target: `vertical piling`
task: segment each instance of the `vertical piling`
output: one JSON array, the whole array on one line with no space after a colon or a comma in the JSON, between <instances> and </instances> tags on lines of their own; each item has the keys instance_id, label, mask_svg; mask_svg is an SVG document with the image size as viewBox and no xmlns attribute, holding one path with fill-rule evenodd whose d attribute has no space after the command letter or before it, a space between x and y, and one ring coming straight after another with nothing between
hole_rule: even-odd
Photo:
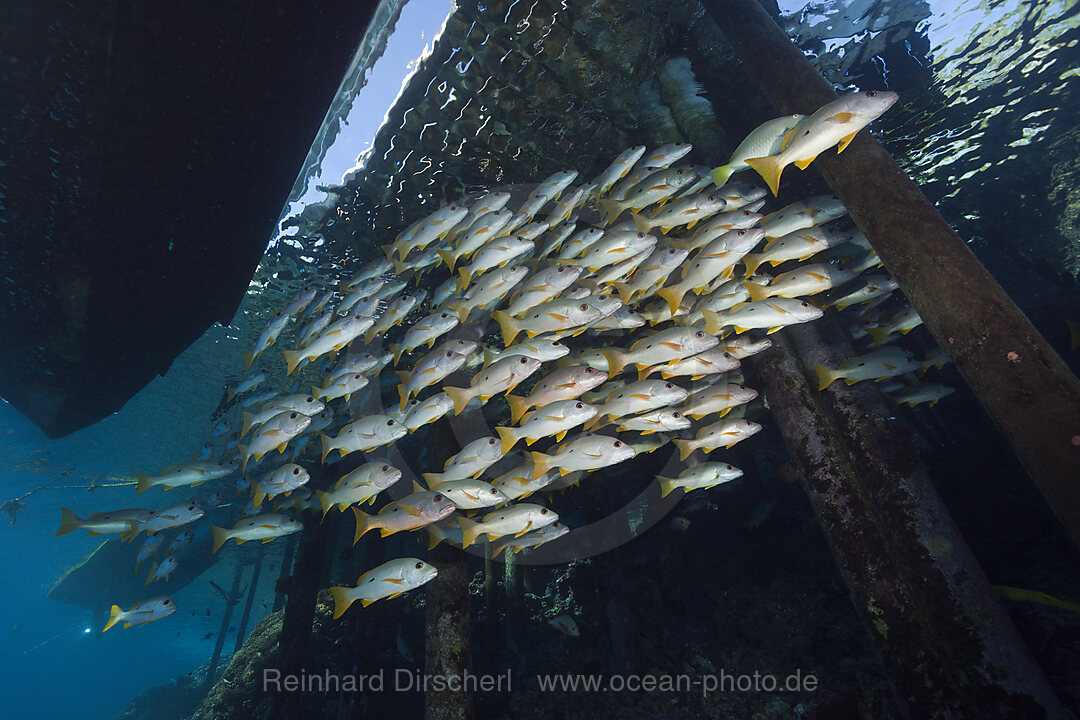
<instances>
[{"instance_id":1,"label":"vertical piling","mask_svg":"<svg viewBox=\"0 0 1080 720\"><path fill-rule=\"evenodd\" d=\"M425 671L428 676L461 677L472 668L470 610L468 587L468 566L466 553L443 543L430 551L429 560L438 570L438 575L426 587L425 617L426 635ZM464 689L429 690L424 693L425 720L471 720L473 716L472 692Z\"/></svg>"},{"instance_id":2,"label":"vertical piling","mask_svg":"<svg viewBox=\"0 0 1080 720\"><path fill-rule=\"evenodd\" d=\"M243 644L246 634L259 582L264 554L260 549L255 559L253 572L248 585L248 589L245 605L237 631L235 640L234 653L239 651Z\"/></svg>"},{"instance_id":3,"label":"vertical piling","mask_svg":"<svg viewBox=\"0 0 1080 720\"><path fill-rule=\"evenodd\" d=\"M914 183L867 132L860 132L842 154L826 150L813 163L841 200L921 316L936 341L944 349L1039 488L1076 545L1080 543L1080 382ZM707 0L703 3L781 113L811 113L837 96L830 85L755 0Z\"/></svg>"},{"instance_id":4,"label":"vertical piling","mask_svg":"<svg viewBox=\"0 0 1080 720\"><path fill-rule=\"evenodd\" d=\"M237 599L244 563L238 559L235 569L233 581L227 598L224 612L205 680L205 687L209 689L215 680L226 635Z\"/></svg>"}]
</instances>

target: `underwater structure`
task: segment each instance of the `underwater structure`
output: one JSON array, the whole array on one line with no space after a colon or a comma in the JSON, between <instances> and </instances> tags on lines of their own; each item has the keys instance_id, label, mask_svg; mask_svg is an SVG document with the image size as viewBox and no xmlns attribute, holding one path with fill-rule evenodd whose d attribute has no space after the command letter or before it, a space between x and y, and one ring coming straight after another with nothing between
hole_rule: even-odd
<instances>
[{"instance_id":1,"label":"underwater structure","mask_svg":"<svg viewBox=\"0 0 1080 720\"><path fill-rule=\"evenodd\" d=\"M1078 315L1073 274L1034 262L1032 239L1007 242L1017 264L1045 281L1021 292L983 265L994 231L957 220L956 200L927 168L889 153L915 144L907 120L917 112L940 123L947 92L930 79L925 3L861 3L823 29L811 7L796 15L756 0L482 3L455 4L351 170L337 183L313 184L314 173L350 112L407 3L381 2L294 185L286 213L244 299L235 349L248 355L210 421L225 425L208 443L210 457L138 478L139 493L205 483L214 490L212 527L181 555L177 586L193 583L222 557L231 582L210 660L199 670L134 702L121 717L224 718L270 717L583 718L612 712L628 717L1070 718L1080 710L1080 637L1060 615L1076 607L1031 587L1075 593L1080 514L1080 386L1064 320ZM141 527L162 515L77 518L124 532L59 581L53 596L93 606L112 623L158 612L127 577ZM895 86L900 95L848 134L772 173L762 160L790 154L823 108ZM699 682L698 689L545 687L554 676ZM800 681L786 691L704 688L733 668ZM995 525L1022 505L1015 526L1041 539L995 553ZM794 117L760 154L739 151L763 125ZM909 104L889 72L929 89ZM1036 202L1067 219L1072 202L1048 193ZM217 460L239 466L169 484L170 473L213 472ZM97 583L100 563L125 566L110 583ZM546 296L563 269L582 274ZM607 382L588 385L571 371L587 369ZM855 38L840 52L826 33ZM196 506L183 523L209 525ZM281 687L281 677L304 679L300 690ZM476 499L476 490L500 495L498 505ZM457 677L465 689L432 682ZM273 607L257 610L273 587Z\"/></svg>"}]
</instances>

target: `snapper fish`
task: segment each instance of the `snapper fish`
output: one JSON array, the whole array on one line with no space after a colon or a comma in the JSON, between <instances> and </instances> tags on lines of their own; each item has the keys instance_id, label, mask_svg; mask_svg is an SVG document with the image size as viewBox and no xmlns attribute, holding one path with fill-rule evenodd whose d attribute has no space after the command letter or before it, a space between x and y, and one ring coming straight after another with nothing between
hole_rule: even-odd
<instances>
[{"instance_id":1,"label":"snapper fish","mask_svg":"<svg viewBox=\"0 0 1080 720\"><path fill-rule=\"evenodd\" d=\"M410 294L401 294L389 303L387 308L377 321L367 327L363 332L365 343L371 343L375 338L384 334L393 327L402 322L410 312L418 306L421 300L418 296Z\"/></svg>"},{"instance_id":2,"label":"snapper fish","mask_svg":"<svg viewBox=\"0 0 1080 720\"><path fill-rule=\"evenodd\" d=\"M204 509L195 501L188 503L180 503L163 509L159 511L152 511L143 519L132 522L131 529L122 537L126 541L131 541L144 531L150 534L177 527L196 521L204 516Z\"/></svg>"},{"instance_id":3,"label":"snapper fish","mask_svg":"<svg viewBox=\"0 0 1080 720\"><path fill-rule=\"evenodd\" d=\"M139 565L153 555L155 555L158 549L164 541L164 534L155 534L147 537L139 548L136 559L135 566L133 572L137 572Z\"/></svg>"},{"instance_id":4,"label":"snapper fish","mask_svg":"<svg viewBox=\"0 0 1080 720\"><path fill-rule=\"evenodd\" d=\"M887 274L866 276L862 278L860 286L845 295L836 298L828 303L829 306L834 306L841 310L860 303L866 303L875 299L882 298L890 294L899 287L897 281Z\"/></svg>"},{"instance_id":5,"label":"snapper fish","mask_svg":"<svg viewBox=\"0 0 1080 720\"><path fill-rule=\"evenodd\" d=\"M648 232L655 227L659 227L664 234L676 227L686 225L688 229L692 229L698 222L715 214L725 209L727 202L725 198L717 194L711 193L684 197L672 202L651 217L646 217L637 213L632 214L635 225L640 232Z\"/></svg>"},{"instance_id":6,"label":"snapper fish","mask_svg":"<svg viewBox=\"0 0 1080 720\"><path fill-rule=\"evenodd\" d=\"M468 478L459 480L447 481L439 484L438 491L444 494L461 510L471 510L488 508L508 503L510 499L490 483L474 478ZM414 491L421 492L425 489L418 484L414 482Z\"/></svg>"},{"instance_id":7,"label":"snapper fish","mask_svg":"<svg viewBox=\"0 0 1080 720\"><path fill-rule=\"evenodd\" d=\"M691 422L677 410L668 407L664 407L641 415L626 416L619 418L616 422L617 429L628 431L637 431L645 435L658 432L673 432L691 428Z\"/></svg>"},{"instance_id":8,"label":"snapper fish","mask_svg":"<svg viewBox=\"0 0 1080 720\"><path fill-rule=\"evenodd\" d=\"M537 306L550 301L572 285L584 273L584 269L581 265L567 264L558 264L539 271L530 276L523 282L521 287L510 300L510 304L506 311L510 316L517 317Z\"/></svg>"},{"instance_id":9,"label":"snapper fish","mask_svg":"<svg viewBox=\"0 0 1080 720\"><path fill-rule=\"evenodd\" d=\"M511 266L497 269L487 273L470 285L463 297L447 302L446 307L457 315L458 319L463 323L468 319L473 311L493 309L517 286L528 273L528 268L523 266Z\"/></svg>"},{"instance_id":10,"label":"snapper fish","mask_svg":"<svg viewBox=\"0 0 1080 720\"><path fill-rule=\"evenodd\" d=\"M825 250L831 246L831 241L826 233L815 228L802 230L790 233L769 243L761 253L747 254L742 261L748 277L757 273L759 267L764 264L775 266L790 260L804 261Z\"/></svg>"},{"instance_id":11,"label":"snapper fish","mask_svg":"<svg viewBox=\"0 0 1080 720\"><path fill-rule=\"evenodd\" d=\"M729 448L762 430L762 425L749 420L737 418L728 418L698 429L696 436L692 439L676 439L672 441L680 451L680 460L685 460L696 450L700 449L706 453L721 447Z\"/></svg>"},{"instance_id":12,"label":"snapper fish","mask_svg":"<svg viewBox=\"0 0 1080 720\"><path fill-rule=\"evenodd\" d=\"M513 214L507 210L495 210L478 217L459 237L457 245L451 249L441 249L437 251L438 256L452 273L461 259L471 256L490 240L497 237L509 223Z\"/></svg>"},{"instance_id":13,"label":"snapper fish","mask_svg":"<svg viewBox=\"0 0 1080 720\"><path fill-rule=\"evenodd\" d=\"M649 206L666 200L692 184L699 176L696 166L691 165L665 169L661 168L647 176L628 190L624 197L616 198L614 191L611 197L598 201L604 215L603 222L609 226L627 209L638 212Z\"/></svg>"},{"instance_id":14,"label":"snapper fish","mask_svg":"<svg viewBox=\"0 0 1080 720\"><path fill-rule=\"evenodd\" d=\"M475 253L470 264L459 268L458 292L463 292L473 279L481 274L498 267L505 267L521 256L535 251L535 243L521 234L510 236L505 236L489 241Z\"/></svg>"},{"instance_id":15,"label":"snapper fish","mask_svg":"<svg viewBox=\"0 0 1080 720\"><path fill-rule=\"evenodd\" d=\"M520 537L531 531L544 527L558 521L559 517L555 512L541 505L526 503L520 503L489 512L479 522L458 515L457 520L462 531L462 546L467 547L475 542L480 535L486 535L489 541L509 535Z\"/></svg>"},{"instance_id":16,"label":"snapper fish","mask_svg":"<svg viewBox=\"0 0 1080 720\"><path fill-rule=\"evenodd\" d=\"M122 622L125 629L135 626L151 623L172 615L176 610L176 606L170 597L158 596L135 604L126 611L115 605L111 605L110 616L102 631L107 631L115 625Z\"/></svg>"},{"instance_id":17,"label":"snapper fish","mask_svg":"<svg viewBox=\"0 0 1080 720\"><path fill-rule=\"evenodd\" d=\"M547 219L549 227L554 227L568 220L576 209L583 203L587 196L586 195L587 188L583 185L563 192L558 201L554 203L554 207Z\"/></svg>"},{"instance_id":18,"label":"snapper fish","mask_svg":"<svg viewBox=\"0 0 1080 720\"><path fill-rule=\"evenodd\" d=\"M515 356L522 356L545 362L557 360L570 354L570 349L556 340L537 339L529 341L520 342L501 351L486 347L483 354L484 360L483 366L486 367L500 360Z\"/></svg>"},{"instance_id":19,"label":"snapper fish","mask_svg":"<svg viewBox=\"0 0 1080 720\"><path fill-rule=\"evenodd\" d=\"M226 477L234 472L238 467L236 463L229 461L200 460L167 467L158 476L148 476L136 470L136 495L159 485L167 490L177 487L196 486L204 482Z\"/></svg>"},{"instance_id":20,"label":"snapper fish","mask_svg":"<svg viewBox=\"0 0 1080 720\"><path fill-rule=\"evenodd\" d=\"M536 547L564 536L570 532L570 528L560 521L556 521L545 526L516 537L496 543L492 548L492 557L496 557L508 549L515 554L523 550Z\"/></svg>"},{"instance_id":21,"label":"snapper fish","mask_svg":"<svg viewBox=\"0 0 1080 720\"><path fill-rule=\"evenodd\" d=\"M516 355L499 360L477 373L473 378L470 386L466 388L446 386L443 390L453 399L455 415L461 414L473 398L478 398L482 404L498 394L511 390L538 370L542 363L530 357Z\"/></svg>"},{"instance_id":22,"label":"snapper fish","mask_svg":"<svg viewBox=\"0 0 1080 720\"><path fill-rule=\"evenodd\" d=\"M311 417L295 411L284 410L275 415L265 423L256 431L247 445L238 445L242 458L242 470L246 473L246 466L252 457L258 462L266 453L276 449L279 453L284 451L290 441L305 431L311 423Z\"/></svg>"},{"instance_id":23,"label":"snapper fish","mask_svg":"<svg viewBox=\"0 0 1080 720\"><path fill-rule=\"evenodd\" d=\"M657 244L658 238L643 231L628 230L606 233L603 238L587 250L576 262L591 271L595 271L620 262L643 253L649 253Z\"/></svg>"},{"instance_id":24,"label":"snapper fish","mask_svg":"<svg viewBox=\"0 0 1080 720\"><path fill-rule=\"evenodd\" d=\"M333 618L339 619L357 599L364 608L380 599L392 599L406 592L417 588L434 579L438 572L435 567L417 558L399 558L382 564L360 576L355 587L330 587L335 606Z\"/></svg>"},{"instance_id":25,"label":"snapper fish","mask_svg":"<svg viewBox=\"0 0 1080 720\"><path fill-rule=\"evenodd\" d=\"M617 464L633 458L637 453L631 446L614 437L598 434L585 434L572 441L562 443L554 448L554 454L548 454L532 451L533 477L537 478L556 468L562 476L578 470L595 470Z\"/></svg>"},{"instance_id":26,"label":"snapper fish","mask_svg":"<svg viewBox=\"0 0 1080 720\"><path fill-rule=\"evenodd\" d=\"M402 476L401 470L386 462L370 462L341 477L330 491L315 491L325 518L329 510L336 507L342 512L351 505L368 501L373 503L378 494L396 483Z\"/></svg>"},{"instance_id":27,"label":"snapper fish","mask_svg":"<svg viewBox=\"0 0 1080 720\"><path fill-rule=\"evenodd\" d=\"M836 145L838 155L848 146L858 132L889 109L899 99L895 92L870 90L851 94L829 102L789 131L782 141L782 149L779 153L755 158L746 158L745 162L760 174L774 194L778 193L781 174L786 166L793 163L802 171L822 152Z\"/></svg>"},{"instance_id":28,"label":"snapper fish","mask_svg":"<svg viewBox=\"0 0 1080 720\"><path fill-rule=\"evenodd\" d=\"M431 348L439 337L449 332L459 325L460 320L457 315L447 312L434 312L422 318L409 328L400 344L390 344L389 348L394 355L394 364L397 364L404 353L411 352L423 345Z\"/></svg>"},{"instance_id":29,"label":"snapper fish","mask_svg":"<svg viewBox=\"0 0 1080 720\"><path fill-rule=\"evenodd\" d=\"M441 381L464 365L466 361L466 355L450 350L443 350L437 348L416 363L411 371L396 371L400 381L398 387L400 402L400 409L404 412L411 396L418 393L423 389Z\"/></svg>"},{"instance_id":30,"label":"snapper fish","mask_svg":"<svg viewBox=\"0 0 1080 720\"><path fill-rule=\"evenodd\" d=\"M606 195L610 189L632 169L645 154L646 148L643 144L623 150L600 175L592 192L595 198L599 199Z\"/></svg>"},{"instance_id":31,"label":"snapper fish","mask_svg":"<svg viewBox=\"0 0 1080 720\"><path fill-rule=\"evenodd\" d=\"M160 564L156 562L152 563L151 569L144 583L144 587L159 580L163 580L167 582L171 574L178 566L178 558L174 555L169 555L164 558Z\"/></svg>"},{"instance_id":32,"label":"snapper fish","mask_svg":"<svg viewBox=\"0 0 1080 720\"><path fill-rule=\"evenodd\" d=\"M356 506L351 506L357 522L353 545L368 531L378 529L382 537L401 531L413 530L436 522L454 513L456 508L453 502L441 492L431 491L424 491L414 493L384 506L376 515L369 515L363 512Z\"/></svg>"},{"instance_id":33,"label":"snapper fish","mask_svg":"<svg viewBox=\"0 0 1080 720\"><path fill-rule=\"evenodd\" d=\"M561 400L546 405L525 416L520 427L497 426L496 430L501 441L501 454L506 455L520 439L525 439L527 446L544 437L554 436L560 442L570 430L584 424L596 416L598 411L596 407L577 400Z\"/></svg>"},{"instance_id":34,"label":"snapper fish","mask_svg":"<svg viewBox=\"0 0 1080 720\"><path fill-rule=\"evenodd\" d=\"M459 223L465 218L469 211L467 207L455 204L451 204L440 208L430 215L406 229L391 245L384 246L383 249L391 260L394 254L404 261L413 250L425 248L432 243L443 238Z\"/></svg>"},{"instance_id":35,"label":"snapper fish","mask_svg":"<svg viewBox=\"0 0 1080 720\"><path fill-rule=\"evenodd\" d=\"M601 425L604 418L618 418L680 403L688 397L689 392L673 383L657 380L640 380L613 390L596 409L596 414L586 427L587 429Z\"/></svg>"},{"instance_id":36,"label":"snapper fish","mask_svg":"<svg viewBox=\"0 0 1080 720\"><path fill-rule=\"evenodd\" d=\"M189 528L176 535L164 552L167 555L183 552L193 541L195 536L194 529ZM151 537L161 537L159 534Z\"/></svg>"},{"instance_id":37,"label":"snapper fish","mask_svg":"<svg viewBox=\"0 0 1080 720\"><path fill-rule=\"evenodd\" d=\"M299 317L303 312L315 299L318 293L317 289L309 286L305 286L289 301L283 309L281 313L294 319Z\"/></svg>"},{"instance_id":38,"label":"snapper fish","mask_svg":"<svg viewBox=\"0 0 1080 720\"><path fill-rule=\"evenodd\" d=\"M303 527L301 522L292 519L285 515L275 513L254 516L239 521L233 528L229 529L211 525L211 532L213 543L212 553L216 553L227 541L234 540L239 544L254 540L260 541L264 544L280 537L300 531Z\"/></svg>"},{"instance_id":39,"label":"snapper fish","mask_svg":"<svg viewBox=\"0 0 1080 720\"><path fill-rule=\"evenodd\" d=\"M882 344L895 333L905 335L924 323L913 307L909 306L894 315L887 323L876 327L868 327L866 332L874 341L873 345L876 347Z\"/></svg>"},{"instance_id":40,"label":"snapper fish","mask_svg":"<svg viewBox=\"0 0 1080 720\"><path fill-rule=\"evenodd\" d=\"M283 411L293 411L309 416L313 416L323 411L326 406L313 395L297 393L272 400L264 405L257 414L244 412L242 416L242 426L240 437L246 436L251 429L263 425Z\"/></svg>"},{"instance_id":41,"label":"snapper fish","mask_svg":"<svg viewBox=\"0 0 1080 720\"><path fill-rule=\"evenodd\" d=\"M279 336L291 319L290 315L280 311L275 311L268 323L261 330L257 338L254 348L250 351L244 351L243 356L245 364L245 369L249 369L259 355L274 344Z\"/></svg>"},{"instance_id":42,"label":"snapper fish","mask_svg":"<svg viewBox=\"0 0 1080 720\"><path fill-rule=\"evenodd\" d=\"M689 357L672 361L664 365L657 365L649 368L643 372L642 377L645 378L657 371L665 380L675 377L690 376L693 381L705 376L727 372L740 367L740 362L723 348L717 346Z\"/></svg>"},{"instance_id":43,"label":"snapper fish","mask_svg":"<svg viewBox=\"0 0 1080 720\"><path fill-rule=\"evenodd\" d=\"M604 383L608 378L608 373L586 365L576 365L557 370L540 380L527 397L518 397L508 393L505 397L509 405L511 423L517 423L530 408L545 406L555 402L575 399Z\"/></svg>"},{"instance_id":44,"label":"snapper fish","mask_svg":"<svg viewBox=\"0 0 1080 720\"><path fill-rule=\"evenodd\" d=\"M716 238L699 250L683 265L680 280L676 283L658 290L656 294L667 302L672 317L680 307L687 292L692 291L699 295L705 292L712 281L718 278L728 278L739 261L744 261L748 254L760 241L764 232L758 228L750 228L730 231Z\"/></svg>"},{"instance_id":45,"label":"snapper fish","mask_svg":"<svg viewBox=\"0 0 1080 720\"><path fill-rule=\"evenodd\" d=\"M731 175L750 168L745 159L774 155L781 151L784 137L804 119L805 115L793 114L767 121L750 132L737 147L726 164L716 168L711 173L712 180L718 188L724 186Z\"/></svg>"},{"instance_id":46,"label":"snapper fish","mask_svg":"<svg viewBox=\"0 0 1080 720\"><path fill-rule=\"evenodd\" d=\"M457 453L445 461L442 473L423 473L422 477L431 489L441 488L442 483L478 477L506 454L500 451L500 444L498 438L487 436L477 439L467 444Z\"/></svg>"},{"instance_id":47,"label":"snapper fish","mask_svg":"<svg viewBox=\"0 0 1080 720\"><path fill-rule=\"evenodd\" d=\"M911 407L928 402L932 406L945 397L953 393L956 389L937 383L917 383L887 396L897 404L906 404Z\"/></svg>"},{"instance_id":48,"label":"snapper fish","mask_svg":"<svg viewBox=\"0 0 1080 720\"><path fill-rule=\"evenodd\" d=\"M651 366L680 359L697 354L716 346L720 342L717 338L697 328L678 327L653 333L639 340L627 350L621 350L617 348L605 348L600 350L607 363L607 372L610 377L615 377L626 365L635 365L639 371L644 371Z\"/></svg>"},{"instance_id":49,"label":"snapper fish","mask_svg":"<svg viewBox=\"0 0 1080 720\"><path fill-rule=\"evenodd\" d=\"M328 353L333 353L340 350L372 327L374 320L369 317L349 315L331 324L306 346L300 349L284 351L287 367L287 375L291 375L304 360L312 360Z\"/></svg>"},{"instance_id":50,"label":"snapper fish","mask_svg":"<svg viewBox=\"0 0 1080 720\"><path fill-rule=\"evenodd\" d=\"M599 241L605 234L605 230L601 228L589 227L578 232L568 239L561 248L557 256L557 260L564 260L569 261L579 257Z\"/></svg>"},{"instance_id":51,"label":"snapper fish","mask_svg":"<svg viewBox=\"0 0 1080 720\"><path fill-rule=\"evenodd\" d=\"M352 373L346 373L335 377L322 387L312 386L312 397L328 400L344 397L347 403L351 398L352 394L366 387L369 383L369 378L362 373L356 372Z\"/></svg>"},{"instance_id":52,"label":"snapper fish","mask_svg":"<svg viewBox=\"0 0 1080 720\"><path fill-rule=\"evenodd\" d=\"M836 380L842 379L849 385L868 380L876 381L897 376L916 371L921 367L921 363L913 358L905 349L895 347L886 347L861 355L851 357L838 368L832 369L816 363L813 367L819 381L819 390L823 390Z\"/></svg>"},{"instance_id":53,"label":"snapper fish","mask_svg":"<svg viewBox=\"0 0 1080 720\"><path fill-rule=\"evenodd\" d=\"M773 298L768 300L740 304L725 313L716 313L706 309L702 312L706 319L706 331L711 334L715 334L727 327L733 327L738 334L750 329L767 329L768 335L788 325L810 322L819 318L824 314L822 310L802 300L785 298Z\"/></svg>"},{"instance_id":54,"label":"snapper fish","mask_svg":"<svg viewBox=\"0 0 1080 720\"><path fill-rule=\"evenodd\" d=\"M673 142L661 146L643 155L633 168L648 167L659 169L665 169L682 159L692 151L693 145L688 143L678 142Z\"/></svg>"},{"instance_id":55,"label":"snapper fish","mask_svg":"<svg viewBox=\"0 0 1080 720\"><path fill-rule=\"evenodd\" d=\"M689 249L658 245L646 259L625 282L614 282L613 286L617 292L620 300L625 304L646 298L661 287L670 274L683 263L689 253Z\"/></svg>"},{"instance_id":56,"label":"snapper fish","mask_svg":"<svg viewBox=\"0 0 1080 720\"><path fill-rule=\"evenodd\" d=\"M306 484L310 479L310 475L307 470L293 463L289 463L275 470L262 479L256 482L253 495L254 507L259 508L264 500L268 498L272 499L282 494L286 495Z\"/></svg>"},{"instance_id":57,"label":"snapper fish","mask_svg":"<svg viewBox=\"0 0 1080 720\"><path fill-rule=\"evenodd\" d=\"M790 204L782 209L764 216L761 220L761 226L768 240L773 240L797 231L826 224L847 214L847 209L836 195L820 195ZM849 239L847 234L838 236ZM840 244L838 239L834 244Z\"/></svg>"},{"instance_id":58,"label":"snapper fish","mask_svg":"<svg viewBox=\"0 0 1080 720\"><path fill-rule=\"evenodd\" d=\"M855 278L856 273L841 266L830 263L820 263L800 267L776 276L766 285L750 282L744 284L752 302L756 302L774 297L794 298L812 295L837 287Z\"/></svg>"},{"instance_id":59,"label":"snapper fish","mask_svg":"<svg viewBox=\"0 0 1080 720\"><path fill-rule=\"evenodd\" d=\"M95 513L83 519L67 508L62 508L62 520L56 536L60 536L76 530L85 529L91 537L103 534L120 534L127 533L137 524L150 518L151 511L144 509L127 509Z\"/></svg>"},{"instance_id":60,"label":"snapper fish","mask_svg":"<svg viewBox=\"0 0 1080 720\"><path fill-rule=\"evenodd\" d=\"M704 462L686 469L677 477L673 478L669 477L656 476L661 488L661 497L665 497L675 490L680 488L687 492L697 489L707 489L743 476L743 471L733 465L717 462Z\"/></svg>"},{"instance_id":61,"label":"snapper fish","mask_svg":"<svg viewBox=\"0 0 1080 720\"><path fill-rule=\"evenodd\" d=\"M718 237L734 230L747 229L757 226L762 217L757 211L763 206L764 200L746 207L727 211L719 214L706 221L697 228L689 239L683 240L672 240L668 243L673 246L690 250L694 250L706 245Z\"/></svg>"},{"instance_id":62,"label":"snapper fish","mask_svg":"<svg viewBox=\"0 0 1080 720\"><path fill-rule=\"evenodd\" d=\"M367 263L352 275L350 279L341 284L340 290L344 292L353 290L358 286L365 281L380 277L389 273L392 268L390 261L382 256L374 259Z\"/></svg>"},{"instance_id":63,"label":"snapper fish","mask_svg":"<svg viewBox=\"0 0 1080 720\"><path fill-rule=\"evenodd\" d=\"M269 371L261 370L250 374L234 386L227 387L227 399L230 403L236 396L250 392L267 380L269 377Z\"/></svg>"},{"instance_id":64,"label":"snapper fish","mask_svg":"<svg viewBox=\"0 0 1080 720\"><path fill-rule=\"evenodd\" d=\"M410 407L402 420L408 432L411 433L425 425L430 424L447 415L453 408L453 400L447 393L441 392L422 401L413 400L409 403L416 402L415 406Z\"/></svg>"},{"instance_id":65,"label":"snapper fish","mask_svg":"<svg viewBox=\"0 0 1080 720\"><path fill-rule=\"evenodd\" d=\"M684 414L697 420L717 412L722 418L733 409L749 402L758 397L758 391L740 384L730 383L717 383L692 394L681 409Z\"/></svg>"},{"instance_id":66,"label":"snapper fish","mask_svg":"<svg viewBox=\"0 0 1080 720\"><path fill-rule=\"evenodd\" d=\"M328 455L337 449L342 457L354 451L367 451L390 444L407 434L404 424L385 415L378 414L366 417L347 425L334 438L326 434L321 434L322 446L322 461L324 465Z\"/></svg>"},{"instance_id":67,"label":"snapper fish","mask_svg":"<svg viewBox=\"0 0 1080 720\"><path fill-rule=\"evenodd\" d=\"M550 201L556 200L562 193L577 177L579 173L575 169L556 173L544 179L531 193L520 209L527 219L526 221L531 221L538 211Z\"/></svg>"}]
</instances>

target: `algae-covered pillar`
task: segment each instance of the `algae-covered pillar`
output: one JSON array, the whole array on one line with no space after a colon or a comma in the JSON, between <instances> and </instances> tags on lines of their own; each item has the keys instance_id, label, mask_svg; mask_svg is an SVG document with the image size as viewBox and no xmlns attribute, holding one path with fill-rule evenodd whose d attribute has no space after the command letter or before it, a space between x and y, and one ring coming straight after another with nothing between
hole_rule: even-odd
<instances>
[{"instance_id":1,"label":"algae-covered pillar","mask_svg":"<svg viewBox=\"0 0 1080 720\"><path fill-rule=\"evenodd\" d=\"M466 672L471 671L471 636L467 554L444 543L429 551L429 562L438 569L438 575L427 585L425 602L426 632L425 673L428 677L463 678ZM463 686L452 689L436 690L430 688L425 691L425 720L471 720L473 716L473 701L471 688Z\"/></svg>"},{"instance_id":2,"label":"algae-covered pillar","mask_svg":"<svg viewBox=\"0 0 1080 720\"><path fill-rule=\"evenodd\" d=\"M1000 717L1067 718L1071 715L1063 708L1011 622L993 596L987 580L930 483L915 451L908 426L889 411L872 389L838 383L824 393L814 392L808 383L806 367L815 362L832 363L847 351L837 323L821 322L777 334L772 350L745 363L753 383L765 395L858 612L868 624L874 643L892 679L896 698L912 717L926 719Z\"/></svg>"},{"instance_id":3,"label":"algae-covered pillar","mask_svg":"<svg viewBox=\"0 0 1080 720\"><path fill-rule=\"evenodd\" d=\"M814 163L891 272L937 342L944 349L1031 476L1074 542L1080 547L1080 382L913 182L869 133L861 131L841 155L826 150ZM704 4L781 113L810 113L837 97L833 89L755 0L705 0Z\"/></svg>"}]
</instances>

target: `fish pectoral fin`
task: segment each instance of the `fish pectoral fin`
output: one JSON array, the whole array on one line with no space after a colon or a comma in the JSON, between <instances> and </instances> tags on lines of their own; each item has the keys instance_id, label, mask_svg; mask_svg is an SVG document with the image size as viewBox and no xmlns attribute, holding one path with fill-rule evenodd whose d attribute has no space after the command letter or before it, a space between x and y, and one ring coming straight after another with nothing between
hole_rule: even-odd
<instances>
[{"instance_id":1,"label":"fish pectoral fin","mask_svg":"<svg viewBox=\"0 0 1080 720\"><path fill-rule=\"evenodd\" d=\"M417 517L421 516L421 511L417 509L410 506L404 505L399 505L399 507L408 514L414 517Z\"/></svg>"},{"instance_id":2,"label":"fish pectoral fin","mask_svg":"<svg viewBox=\"0 0 1080 720\"><path fill-rule=\"evenodd\" d=\"M552 312L548 312L547 315L552 318L560 322L565 322L569 319L567 315Z\"/></svg>"},{"instance_id":3,"label":"fish pectoral fin","mask_svg":"<svg viewBox=\"0 0 1080 720\"><path fill-rule=\"evenodd\" d=\"M383 578L383 582L388 582L400 585L405 583L404 579L398 578L389 577L387 578Z\"/></svg>"},{"instance_id":4,"label":"fish pectoral fin","mask_svg":"<svg viewBox=\"0 0 1080 720\"><path fill-rule=\"evenodd\" d=\"M855 114L847 112L838 112L833 115L832 119L837 121L841 123L849 123L856 119L857 116Z\"/></svg>"},{"instance_id":5,"label":"fish pectoral fin","mask_svg":"<svg viewBox=\"0 0 1080 720\"><path fill-rule=\"evenodd\" d=\"M631 397L646 400L651 399L651 395L644 393L635 393L628 396Z\"/></svg>"},{"instance_id":6,"label":"fish pectoral fin","mask_svg":"<svg viewBox=\"0 0 1080 720\"><path fill-rule=\"evenodd\" d=\"M556 441L562 441L563 439L566 435L568 431L564 430L559 432L555 434Z\"/></svg>"},{"instance_id":7,"label":"fish pectoral fin","mask_svg":"<svg viewBox=\"0 0 1080 720\"><path fill-rule=\"evenodd\" d=\"M520 537L525 534L529 532L532 528L532 522L528 521L525 528L519 532L514 535L515 538Z\"/></svg>"},{"instance_id":8,"label":"fish pectoral fin","mask_svg":"<svg viewBox=\"0 0 1080 720\"><path fill-rule=\"evenodd\" d=\"M665 342L659 343L663 346L671 349L677 351L682 351L682 345L676 342L672 342L668 341L669 342Z\"/></svg>"}]
</instances>

